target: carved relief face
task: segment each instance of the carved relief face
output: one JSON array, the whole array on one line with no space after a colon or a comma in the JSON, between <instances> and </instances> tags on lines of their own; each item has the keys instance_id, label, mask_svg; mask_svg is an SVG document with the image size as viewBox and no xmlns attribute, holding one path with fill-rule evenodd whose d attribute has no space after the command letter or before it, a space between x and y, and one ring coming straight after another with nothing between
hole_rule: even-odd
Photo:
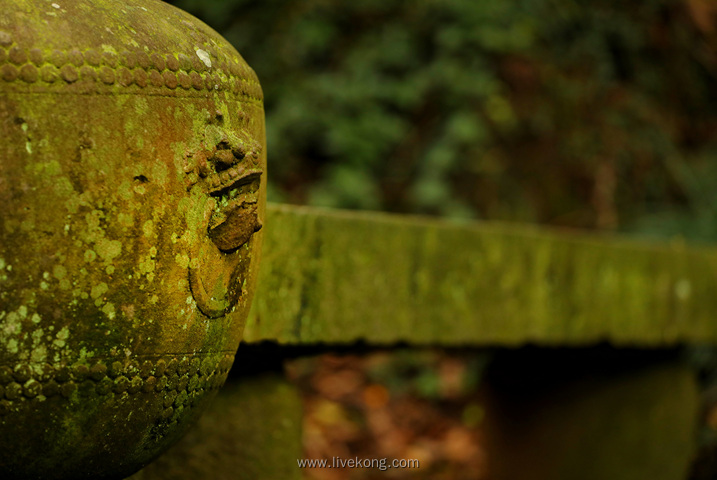
<instances>
[{"instance_id":1,"label":"carved relief face","mask_svg":"<svg viewBox=\"0 0 717 480\"><path fill-rule=\"evenodd\" d=\"M258 210L260 182L262 173L261 162L262 145L246 130L232 131L225 127L223 115L217 111L215 118L206 126L201 150L190 152L185 172L191 175L190 189L200 189L206 200L201 204L201 219L198 223L199 242L191 255L189 270L190 288L200 310L209 317L216 318L230 312L242 296L248 259L249 243L253 234L262 228Z\"/></svg>"}]
</instances>

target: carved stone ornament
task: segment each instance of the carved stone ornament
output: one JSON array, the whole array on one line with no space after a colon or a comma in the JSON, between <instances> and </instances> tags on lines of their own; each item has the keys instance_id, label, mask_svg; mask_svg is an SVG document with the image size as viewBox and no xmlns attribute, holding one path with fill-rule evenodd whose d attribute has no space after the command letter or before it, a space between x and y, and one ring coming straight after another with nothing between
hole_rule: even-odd
<instances>
[{"instance_id":1,"label":"carved stone ornament","mask_svg":"<svg viewBox=\"0 0 717 480\"><path fill-rule=\"evenodd\" d=\"M142 467L174 442L225 380L243 332L256 280L265 206L265 138L262 93L254 72L225 40L197 19L158 0L2 0L0 10L0 477L4 479L122 479Z\"/></svg>"}]
</instances>

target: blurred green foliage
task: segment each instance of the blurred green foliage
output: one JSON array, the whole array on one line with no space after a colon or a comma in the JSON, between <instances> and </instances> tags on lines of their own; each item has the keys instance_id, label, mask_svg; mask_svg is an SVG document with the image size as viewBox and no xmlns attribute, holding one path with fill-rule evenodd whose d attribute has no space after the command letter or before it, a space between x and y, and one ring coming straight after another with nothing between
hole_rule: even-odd
<instances>
[{"instance_id":1,"label":"blurred green foliage","mask_svg":"<svg viewBox=\"0 0 717 480\"><path fill-rule=\"evenodd\" d=\"M717 239L717 67L715 6L708 0L647 0L630 4L611 0L514 0L510 2L368 0L347 3L334 0L177 0L172 3L203 19L230 40L257 72L264 87L268 138L271 200L336 207L540 223L562 226L627 231L708 241Z\"/></svg>"}]
</instances>

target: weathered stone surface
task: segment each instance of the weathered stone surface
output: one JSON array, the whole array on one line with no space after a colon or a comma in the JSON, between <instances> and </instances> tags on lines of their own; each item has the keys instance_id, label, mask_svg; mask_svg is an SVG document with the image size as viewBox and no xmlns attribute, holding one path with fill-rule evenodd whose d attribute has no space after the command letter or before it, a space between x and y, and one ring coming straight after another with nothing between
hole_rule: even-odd
<instances>
[{"instance_id":1,"label":"weathered stone surface","mask_svg":"<svg viewBox=\"0 0 717 480\"><path fill-rule=\"evenodd\" d=\"M271 375L265 375L260 377L228 382L199 420L189 431L185 437L154 462L128 480L180 480L215 479L250 480L268 479L301 480L301 471L297 466L296 460L302 457L301 428L302 418L302 404L295 387L282 378Z\"/></svg>"},{"instance_id":2,"label":"weathered stone surface","mask_svg":"<svg viewBox=\"0 0 717 480\"><path fill-rule=\"evenodd\" d=\"M244 337L248 341L274 340L286 344L347 343L363 340L380 344L400 342L443 345L584 345L608 340L615 345L664 346L687 342L717 342L717 275L717 249L688 246L681 243L650 243L615 237L553 231L527 226L492 223L460 225L425 219L378 214L327 211L302 207L272 206L268 210L265 249L257 294Z\"/></svg>"},{"instance_id":3,"label":"weathered stone surface","mask_svg":"<svg viewBox=\"0 0 717 480\"><path fill-rule=\"evenodd\" d=\"M200 21L160 1L118 0L4 0L0 9L0 346L0 478L122 478L141 467L173 442L224 380L241 336L253 292L264 216L265 160L262 95L255 74L228 43Z\"/></svg>"}]
</instances>

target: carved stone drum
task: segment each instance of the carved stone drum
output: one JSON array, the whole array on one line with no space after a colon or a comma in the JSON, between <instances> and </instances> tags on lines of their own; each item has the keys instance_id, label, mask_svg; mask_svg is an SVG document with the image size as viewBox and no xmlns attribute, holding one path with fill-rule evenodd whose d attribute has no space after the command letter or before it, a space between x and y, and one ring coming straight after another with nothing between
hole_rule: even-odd
<instances>
[{"instance_id":1,"label":"carved stone drum","mask_svg":"<svg viewBox=\"0 0 717 480\"><path fill-rule=\"evenodd\" d=\"M2 0L0 10L0 479L35 479L123 478L137 470L169 446L224 382L241 338L257 274L265 193L265 140L262 93L255 74L233 48L210 28L186 13L156 0Z\"/></svg>"}]
</instances>

